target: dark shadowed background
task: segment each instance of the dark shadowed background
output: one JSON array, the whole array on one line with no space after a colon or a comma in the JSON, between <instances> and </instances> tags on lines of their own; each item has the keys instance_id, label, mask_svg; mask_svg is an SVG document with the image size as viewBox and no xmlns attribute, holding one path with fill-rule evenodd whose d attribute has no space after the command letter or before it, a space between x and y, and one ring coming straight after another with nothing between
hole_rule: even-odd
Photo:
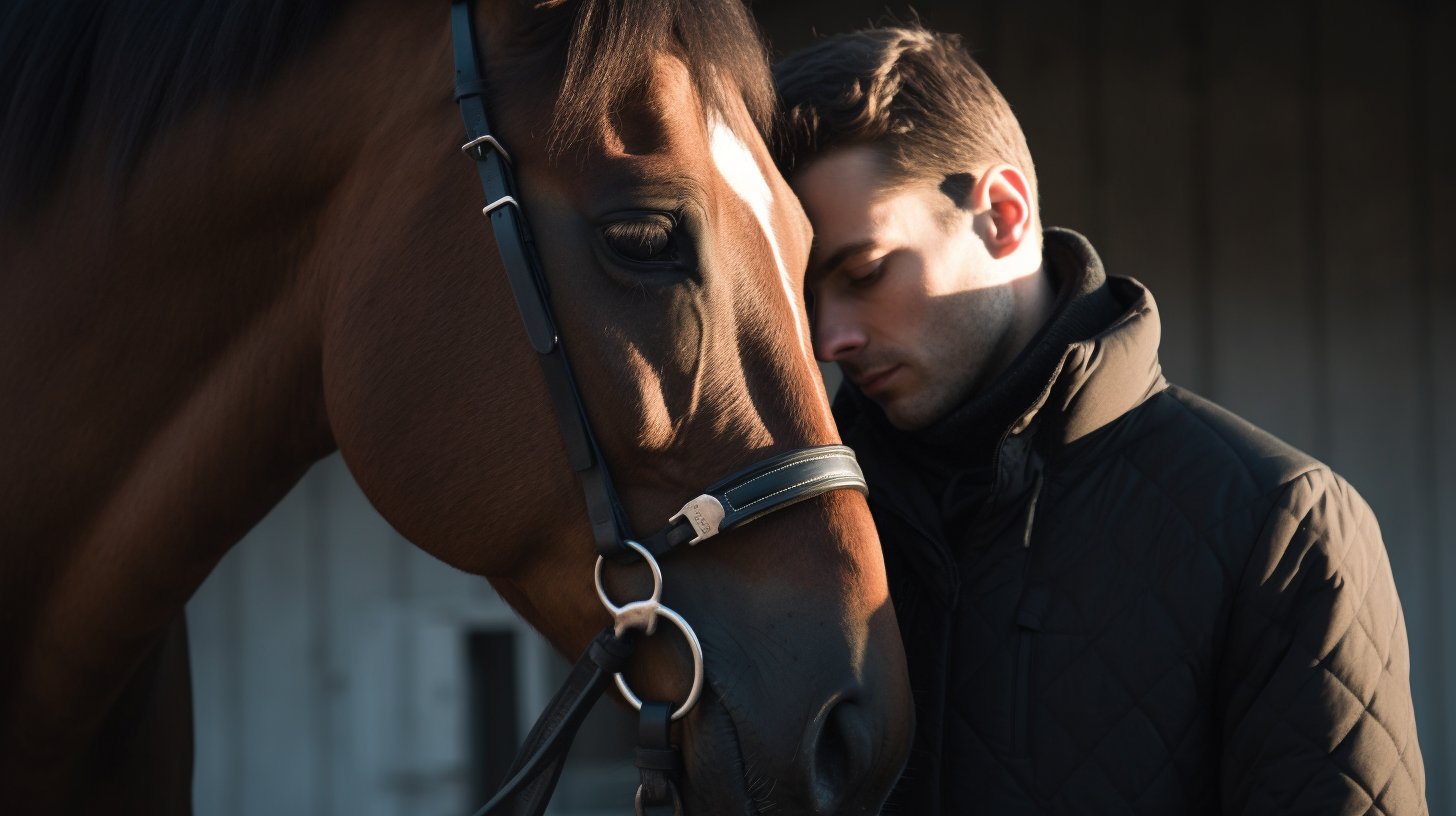
<instances>
[{"instance_id":1,"label":"dark shadowed background","mask_svg":"<svg viewBox=\"0 0 1456 816\"><path fill-rule=\"evenodd\" d=\"M1163 364L1169 379L1213 399L1333 466L1365 496L1380 518L1406 614L1412 653L1412 677L1432 814L1456 812L1456 601L1443 598L1456 581L1456 267L1448 244L1456 205L1456 4L1427 2L1135 2L1103 0L926 0L913 5L928 26L961 33L1020 117L1037 164L1045 224L1079 229L1098 247L1110 274L1133 276L1151 287L1163 316ZM370 509L336 456L315 468L275 512L227 557L190 606L198 733L196 802L198 814L468 814L545 701L563 664L497 600L484 581L455 571L406 544ZM564 816L631 812L630 718L604 704L589 725L552 812ZM752 7L779 54L891 14L909 19L909 6L859 0L761 0Z\"/></svg>"}]
</instances>

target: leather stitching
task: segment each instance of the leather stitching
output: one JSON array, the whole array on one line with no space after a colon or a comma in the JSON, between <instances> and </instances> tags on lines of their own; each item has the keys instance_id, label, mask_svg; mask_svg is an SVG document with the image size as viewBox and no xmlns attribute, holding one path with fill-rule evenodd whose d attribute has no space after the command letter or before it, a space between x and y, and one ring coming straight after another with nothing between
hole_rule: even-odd
<instances>
[{"instance_id":1,"label":"leather stitching","mask_svg":"<svg viewBox=\"0 0 1456 816\"><path fill-rule=\"evenodd\" d=\"M844 474L823 474L795 484L753 500L749 502L741 507L733 507L730 502L730 508L736 511L740 511L759 503L766 501L780 494L794 490L798 488L818 482L840 478Z\"/></svg>"},{"instance_id":2,"label":"leather stitching","mask_svg":"<svg viewBox=\"0 0 1456 816\"><path fill-rule=\"evenodd\" d=\"M731 497L732 492L744 489L755 482L768 477L778 472L800 466L811 462L829 459L848 459L853 458L846 453L833 453L811 457L777 467L765 473L755 476L742 484L728 488L722 492L724 500L730 509L736 510L740 509L733 505ZM751 501L744 505L745 508L784 491L794 489L790 487ZM821 476L802 483L797 486L825 478Z\"/></svg>"}]
</instances>

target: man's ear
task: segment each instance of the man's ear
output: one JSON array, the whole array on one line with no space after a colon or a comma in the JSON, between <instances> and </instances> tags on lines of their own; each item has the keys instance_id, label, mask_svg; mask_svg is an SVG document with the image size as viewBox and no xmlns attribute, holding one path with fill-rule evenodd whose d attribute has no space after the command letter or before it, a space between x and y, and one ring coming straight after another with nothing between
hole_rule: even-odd
<instances>
[{"instance_id":1,"label":"man's ear","mask_svg":"<svg viewBox=\"0 0 1456 816\"><path fill-rule=\"evenodd\" d=\"M1022 171L1010 164L997 164L987 169L976 182L967 202L974 218L975 229L993 258L999 259L1012 255L1033 231L1034 209L1029 181Z\"/></svg>"}]
</instances>

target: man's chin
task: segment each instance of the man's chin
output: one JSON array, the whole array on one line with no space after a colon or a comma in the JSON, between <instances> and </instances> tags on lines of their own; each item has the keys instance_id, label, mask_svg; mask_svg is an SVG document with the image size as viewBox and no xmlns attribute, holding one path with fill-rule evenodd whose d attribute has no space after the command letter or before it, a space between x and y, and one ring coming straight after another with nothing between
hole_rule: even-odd
<instances>
[{"instance_id":1,"label":"man's chin","mask_svg":"<svg viewBox=\"0 0 1456 816\"><path fill-rule=\"evenodd\" d=\"M883 393L872 398L882 409L891 425L902 431L918 431L932 424L938 417L925 410L923 405L919 405L912 394Z\"/></svg>"}]
</instances>

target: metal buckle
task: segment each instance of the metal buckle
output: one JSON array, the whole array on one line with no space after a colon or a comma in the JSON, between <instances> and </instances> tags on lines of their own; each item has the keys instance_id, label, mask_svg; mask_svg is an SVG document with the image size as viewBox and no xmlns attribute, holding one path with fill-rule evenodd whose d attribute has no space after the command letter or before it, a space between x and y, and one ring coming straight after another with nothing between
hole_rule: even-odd
<instances>
[{"instance_id":1,"label":"metal buckle","mask_svg":"<svg viewBox=\"0 0 1456 816\"><path fill-rule=\"evenodd\" d=\"M650 637L656 630L657 619L662 616L675 625L683 634L688 642L693 658L693 679L690 691L685 701L670 717L674 721L681 719L694 707L701 694L704 677L704 664L701 644L694 630L679 614L660 603L663 580L661 569L653 555L643 545L631 540L624 540L624 544L639 554L649 566L653 574L654 586L651 598L618 606L611 601L604 588L602 575L605 559L599 556L595 568L595 583L599 599L614 618L616 634L620 637L628 630L637 630ZM633 693L620 672L614 675L617 687L629 704L640 711L643 702Z\"/></svg>"},{"instance_id":2,"label":"metal buckle","mask_svg":"<svg viewBox=\"0 0 1456 816\"><path fill-rule=\"evenodd\" d=\"M679 512L670 518L668 523L672 524L685 517L698 535L687 543L692 545L718 534L720 525L726 514L724 507L716 497L708 494L703 494L685 504Z\"/></svg>"},{"instance_id":3,"label":"metal buckle","mask_svg":"<svg viewBox=\"0 0 1456 816\"><path fill-rule=\"evenodd\" d=\"M668 779L668 785L672 795L674 812L675 816L683 813L683 807L677 787L674 782ZM646 816L642 799L643 795L643 788L640 784L634 797L634 806L635 816Z\"/></svg>"},{"instance_id":4,"label":"metal buckle","mask_svg":"<svg viewBox=\"0 0 1456 816\"><path fill-rule=\"evenodd\" d=\"M506 195L495 201L490 203L484 207L482 211L485 216L489 217L493 211L508 205L516 207L518 214L521 210L519 203L511 195Z\"/></svg>"},{"instance_id":5,"label":"metal buckle","mask_svg":"<svg viewBox=\"0 0 1456 816\"><path fill-rule=\"evenodd\" d=\"M485 156L484 146L488 146L494 149L508 165L513 165L512 159L508 152L492 135L486 134L470 141L461 147L462 151L478 161L484 160Z\"/></svg>"}]
</instances>

